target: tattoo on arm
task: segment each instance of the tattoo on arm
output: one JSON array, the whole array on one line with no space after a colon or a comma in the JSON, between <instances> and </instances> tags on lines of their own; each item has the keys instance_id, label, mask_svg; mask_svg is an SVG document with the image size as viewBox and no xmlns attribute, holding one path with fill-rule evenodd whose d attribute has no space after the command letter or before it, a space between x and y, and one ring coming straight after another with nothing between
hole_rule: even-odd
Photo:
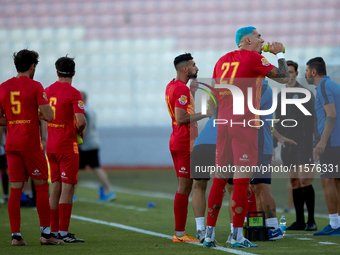
<instances>
[{"instance_id":1,"label":"tattoo on arm","mask_svg":"<svg viewBox=\"0 0 340 255\"><path fill-rule=\"evenodd\" d=\"M287 83L287 78L289 78L288 66L287 65L286 60L283 58L282 58L278 60L278 68L276 67L272 68L267 74L267 77L271 78L280 83Z\"/></svg>"}]
</instances>

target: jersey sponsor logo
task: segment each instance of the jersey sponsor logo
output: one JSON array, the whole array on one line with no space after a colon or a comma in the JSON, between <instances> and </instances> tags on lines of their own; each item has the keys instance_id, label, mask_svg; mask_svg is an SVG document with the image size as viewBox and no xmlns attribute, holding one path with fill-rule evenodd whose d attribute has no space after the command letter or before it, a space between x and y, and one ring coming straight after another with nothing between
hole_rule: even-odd
<instances>
[{"instance_id":1,"label":"jersey sponsor logo","mask_svg":"<svg viewBox=\"0 0 340 255\"><path fill-rule=\"evenodd\" d=\"M267 59L263 57L261 60L263 66L264 65L265 66L269 66L270 64Z\"/></svg>"},{"instance_id":2,"label":"jersey sponsor logo","mask_svg":"<svg viewBox=\"0 0 340 255\"><path fill-rule=\"evenodd\" d=\"M79 100L78 103L78 107L83 110L84 110L84 106L83 101Z\"/></svg>"},{"instance_id":3,"label":"jersey sponsor logo","mask_svg":"<svg viewBox=\"0 0 340 255\"><path fill-rule=\"evenodd\" d=\"M240 161L248 161L246 162L250 161L247 154L245 154L241 157L243 158L240 158Z\"/></svg>"},{"instance_id":4,"label":"jersey sponsor logo","mask_svg":"<svg viewBox=\"0 0 340 255\"><path fill-rule=\"evenodd\" d=\"M180 168L182 169L179 170L179 172L184 173L186 173L186 168L184 166Z\"/></svg>"},{"instance_id":5,"label":"jersey sponsor logo","mask_svg":"<svg viewBox=\"0 0 340 255\"><path fill-rule=\"evenodd\" d=\"M39 169L35 169L33 173L32 174L32 175L37 176L43 174L41 173L40 173Z\"/></svg>"},{"instance_id":6,"label":"jersey sponsor logo","mask_svg":"<svg viewBox=\"0 0 340 255\"><path fill-rule=\"evenodd\" d=\"M66 177L66 173L64 172L61 173L61 178L68 179L68 177Z\"/></svg>"},{"instance_id":7,"label":"jersey sponsor logo","mask_svg":"<svg viewBox=\"0 0 340 255\"><path fill-rule=\"evenodd\" d=\"M178 100L181 105L185 105L188 101L187 102L187 97L185 95L181 95L181 96Z\"/></svg>"},{"instance_id":8,"label":"jersey sponsor logo","mask_svg":"<svg viewBox=\"0 0 340 255\"><path fill-rule=\"evenodd\" d=\"M47 102L48 100L47 96L45 92L43 92L43 97Z\"/></svg>"}]
</instances>

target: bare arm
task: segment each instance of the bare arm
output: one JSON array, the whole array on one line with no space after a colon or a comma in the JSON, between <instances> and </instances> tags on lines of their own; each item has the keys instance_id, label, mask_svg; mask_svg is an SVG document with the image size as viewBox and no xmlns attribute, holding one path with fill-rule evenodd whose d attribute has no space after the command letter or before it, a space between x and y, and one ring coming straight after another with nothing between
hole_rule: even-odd
<instances>
[{"instance_id":1,"label":"bare arm","mask_svg":"<svg viewBox=\"0 0 340 255\"><path fill-rule=\"evenodd\" d=\"M334 103L329 103L324 106L324 108L326 115L325 127L320 141L316 146L314 152L314 158L318 157L316 156L322 154L323 154L328 140L331 133L334 127L337 115L336 112Z\"/></svg>"},{"instance_id":2,"label":"bare arm","mask_svg":"<svg viewBox=\"0 0 340 255\"><path fill-rule=\"evenodd\" d=\"M85 114L81 113L75 113L76 118L77 122L77 132L82 136L84 128L85 128L86 124Z\"/></svg>"},{"instance_id":3,"label":"bare arm","mask_svg":"<svg viewBox=\"0 0 340 255\"><path fill-rule=\"evenodd\" d=\"M283 136L278 133L276 129L274 129L274 131L273 136L277 138L278 140L282 145L282 147L285 147L285 143L288 142L288 143L297 145L298 144L294 141Z\"/></svg>"},{"instance_id":4,"label":"bare arm","mask_svg":"<svg viewBox=\"0 0 340 255\"><path fill-rule=\"evenodd\" d=\"M288 83L289 79L289 75L288 68L286 61L284 58L282 58L278 60L278 66L280 67L274 67L268 72L266 76L274 80L279 83L286 84L284 83Z\"/></svg>"},{"instance_id":5,"label":"bare arm","mask_svg":"<svg viewBox=\"0 0 340 255\"><path fill-rule=\"evenodd\" d=\"M190 123L195 122L204 118L209 117L211 116L207 115L203 115L200 113L191 114L187 113L185 109L179 107L175 107L175 118L176 122L178 125L182 125Z\"/></svg>"},{"instance_id":6,"label":"bare arm","mask_svg":"<svg viewBox=\"0 0 340 255\"><path fill-rule=\"evenodd\" d=\"M4 117L4 112L1 108L0 110L0 126L7 126L7 121L5 115Z\"/></svg>"},{"instance_id":7,"label":"bare arm","mask_svg":"<svg viewBox=\"0 0 340 255\"><path fill-rule=\"evenodd\" d=\"M266 76L269 78L274 79L275 81L283 84L288 83L289 79L289 72L287 64L285 59L284 58L280 58L279 60L278 58L278 68L276 67L272 68L267 74ZM274 42L270 45L269 41L268 43L270 52L275 55L280 52L283 52L283 44L278 42Z\"/></svg>"},{"instance_id":8,"label":"bare arm","mask_svg":"<svg viewBox=\"0 0 340 255\"><path fill-rule=\"evenodd\" d=\"M39 116L40 119L43 120L48 121L52 121L54 118L54 113L50 105L48 104L43 104L45 105L40 105L38 106L40 111Z\"/></svg>"}]
</instances>

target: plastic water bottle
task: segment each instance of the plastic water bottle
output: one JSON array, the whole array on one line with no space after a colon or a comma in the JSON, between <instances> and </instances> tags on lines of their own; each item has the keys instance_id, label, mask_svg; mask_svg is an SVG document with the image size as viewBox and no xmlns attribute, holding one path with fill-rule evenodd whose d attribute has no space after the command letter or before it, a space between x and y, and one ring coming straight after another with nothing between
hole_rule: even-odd
<instances>
[{"instance_id":1,"label":"plastic water bottle","mask_svg":"<svg viewBox=\"0 0 340 255\"><path fill-rule=\"evenodd\" d=\"M279 223L279 227L280 227L284 237L286 233L286 220L284 215L282 215L282 217L280 219Z\"/></svg>"}]
</instances>

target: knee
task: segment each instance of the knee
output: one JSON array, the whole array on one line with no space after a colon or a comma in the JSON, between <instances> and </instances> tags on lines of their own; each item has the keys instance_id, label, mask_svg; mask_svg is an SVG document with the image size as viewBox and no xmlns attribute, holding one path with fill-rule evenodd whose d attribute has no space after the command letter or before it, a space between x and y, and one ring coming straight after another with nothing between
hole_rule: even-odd
<instances>
[{"instance_id":1,"label":"knee","mask_svg":"<svg viewBox=\"0 0 340 255\"><path fill-rule=\"evenodd\" d=\"M290 178L290 183L293 189L297 189L301 187L300 182L301 181L297 178Z\"/></svg>"},{"instance_id":2,"label":"knee","mask_svg":"<svg viewBox=\"0 0 340 255\"><path fill-rule=\"evenodd\" d=\"M207 181L205 180L200 180L198 181L194 180L194 185L193 183L194 188L194 192L195 190L200 191L204 191L205 193L207 186Z\"/></svg>"},{"instance_id":3,"label":"knee","mask_svg":"<svg viewBox=\"0 0 340 255\"><path fill-rule=\"evenodd\" d=\"M178 189L178 193L188 195L190 194L192 189L192 185L184 184L180 185L179 185Z\"/></svg>"},{"instance_id":4,"label":"knee","mask_svg":"<svg viewBox=\"0 0 340 255\"><path fill-rule=\"evenodd\" d=\"M311 179L309 178L301 178L300 181L301 187L306 187L310 185L311 185Z\"/></svg>"}]
</instances>

